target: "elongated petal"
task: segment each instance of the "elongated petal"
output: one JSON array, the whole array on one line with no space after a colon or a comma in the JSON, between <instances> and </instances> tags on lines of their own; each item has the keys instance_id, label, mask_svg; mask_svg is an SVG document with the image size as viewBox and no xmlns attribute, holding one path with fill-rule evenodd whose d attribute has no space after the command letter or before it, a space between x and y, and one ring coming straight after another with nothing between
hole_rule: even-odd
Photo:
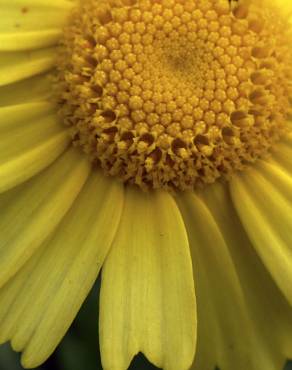
<instances>
[{"instance_id":1,"label":"elongated petal","mask_svg":"<svg viewBox=\"0 0 292 370\"><path fill-rule=\"evenodd\" d=\"M25 367L34 367L39 365L52 353L72 322L96 278L107 254L117 229L122 209L123 195L123 186L95 171L88 180L74 204L52 237L43 245L41 249L13 279L0 292L0 302L14 299L8 311L0 304L0 332L1 342L11 339L14 350L24 350L22 361ZM29 277L26 270L30 270Z\"/></svg>"},{"instance_id":2,"label":"elongated petal","mask_svg":"<svg viewBox=\"0 0 292 370\"><path fill-rule=\"evenodd\" d=\"M51 91L52 87L50 75L46 74L41 74L28 79L23 80L16 83L0 87L0 107L20 104L33 102L40 101L47 99L51 96Z\"/></svg>"},{"instance_id":3,"label":"elongated petal","mask_svg":"<svg viewBox=\"0 0 292 370\"><path fill-rule=\"evenodd\" d=\"M67 130L62 126L53 106L47 102L40 102L0 108L0 193L5 191L25 181L52 163L65 149L69 145L70 139Z\"/></svg>"},{"instance_id":4,"label":"elongated petal","mask_svg":"<svg viewBox=\"0 0 292 370\"><path fill-rule=\"evenodd\" d=\"M194 271L197 283L196 289L198 308L198 355L195 359L194 370L211 370L217 365L224 370L233 370L236 363L236 368L244 370L249 369L258 370L256 363L257 359L252 356L254 342L252 337L242 290L227 246L221 232L212 215L202 200L192 193L179 196L177 200L183 215L187 229L193 258Z\"/></svg>"},{"instance_id":5,"label":"elongated petal","mask_svg":"<svg viewBox=\"0 0 292 370\"><path fill-rule=\"evenodd\" d=\"M44 101L26 103L24 104L18 104L10 106L0 107L0 133L15 127L20 126L24 126L27 121L32 121L32 120L43 116L43 115L51 113L55 108L55 106L49 102L44 100Z\"/></svg>"},{"instance_id":6,"label":"elongated petal","mask_svg":"<svg viewBox=\"0 0 292 370\"><path fill-rule=\"evenodd\" d=\"M231 184L231 195L242 223L252 242L263 262L286 297L290 304L292 303L292 253L291 249L292 239L292 205L291 200L292 178L289 172L283 170L274 165L262 162L261 164L233 178Z\"/></svg>"},{"instance_id":7,"label":"elongated petal","mask_svg":"<svg viewBox=\"0 0 292 370\"><path fill-rule=\"evenodd\" d=\"M1 131L0 142L0 164L5 163L6 161L16 157L26 151L31 149L38 144L44 142L52 136L61 132L65 129L56 115L56 112L52 112L48 113L44 113L43 116L24 121L20 124L11 124L9 129Z\"/></svg>"},{"instance_id":8,"label":"elongated petal","mask_svg":"<svg viewBox=\"0 0 292 370\"><path fill-rule=\"evenodd\" d=\"M120 225L110 253L106 260L102 275L102 284L100 302L100 339L103 367L107 370L126 370L135 354L141 351L156 365L166 370L187 370L191 365L195 350L196 334L196 309L191 262L185 228L179 212L171 196L163 192L145 194L131 188L126 193L125 206Z\"/></svg>"},{"instance_id":9,"label":"elongated petal","mask_svg":"<svg viewBox=\"0 0 292 370\"><path fill-rule=\"evenodd\" d=\"M25 1L21 0L1 0L0 7L1 20L0 27L0 34L8 34L12 32L19 32L37 30L46 30L52 28L62 28L73 4L71 1L61 0L58 1L34 0Z\"/></svg>"},{"instance_id":10,"label":"elongated petal","mask_svg":"<svg viewBox=\"0 0 292 370\"><path fill-rule=\"evenodd\" d=\"M0 166L0 193L22 183L33 176L52 163L65 150L69 143L68 135L63 129L63 131L49 138L44 142L20 155L16 158L9 161Z\"/></svg>"},{"instance_id":11,"label":"elongated petal","mask_svg":"<svg viewBox=\"0 0 292 370\"><path fill-rule=\"evenodd\" d=\"M227 184L222 184L218 183L206 189L203 193L203 198L211 212L221 232L228 247L230 255L233 260L237 275L240 281L246 304L246 310L252 325L251 328L255 340L251 354L258 369L266 369L277 370L282 369L286 358L291 357L292 347L291 329L292 321L292 314L290 306L276 286L269 273L265 268L258 256L246 234L237 215L232 203ZM244 332L242 331L241 340L245 342ZM198 340L200 343L200 335Z\"/></svg>"},{"instance_id":12,"label":"elongated petal","mask_svg":"<svg viewBox=\"0 0 292 370\"><path fill-rule=\"evenodd\" d=\"M69 150L55 163L42 173L25 184L18 189L11 190L13 197L13 202L5 202L5 198L10 196L9 192L2 195L4 199L3 204L7 206L1 208L0 223L0 232L1 236L0 245L0 287L13 276L57 226L71 206L86 180L90 170L90 167L86 159L74 150Z\"/></svg>"},{"instance_id":13,"label":"elongated petal","mask_svg":"<svg viewBox=\"0 0 292 370\"><path fill-rule=\"evenodd\" d=\"M0 6L1 21L0 28L0 51L10 51L31 50L51 46L56 44L62 35L62 29L68 18L71 9L74 3L66 0L45 2L39 1L17 1L1 1Z\"/></svg>"},{"instance_id":14,"label":"elongated petal","mask_svg":"<svg viewBox=\"0 0 292 370\"><path fill-rule=\"evenodd\" d=\"M7 33L0 33L0 51L14 51L29 50L51 46L56 44L62 35L62 30L58 28L52 28L47 30L27 31L22 31Z\"/></svg>"},{"instance_id":15,"label":"elongated petal","mask_svg":"<svg viewBox=\"0 0 292 370\"><path fill-rule=\"evenodd\" d=\"M27 78L38 74L43 73L53 68L56 62L56 48L47 48L38 50L18 52L5 52L0 53L0 86L4 86Z\"/></svg>"}]
</instances>

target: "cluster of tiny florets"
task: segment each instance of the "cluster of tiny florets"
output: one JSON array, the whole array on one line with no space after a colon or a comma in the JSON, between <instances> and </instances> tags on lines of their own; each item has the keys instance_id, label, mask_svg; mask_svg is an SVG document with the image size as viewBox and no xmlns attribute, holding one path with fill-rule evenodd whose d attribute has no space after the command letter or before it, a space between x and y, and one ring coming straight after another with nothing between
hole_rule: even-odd
<instances>
[{"instance_id":1,"label":"cluster of tiny florets","mask_svg":"<svg viewBox=\"0 0 292 370\"><path fill-rule=\"evenodd\" d=\"M203 183L210 183L221 176L229 176L231 172L263 155L284 130L289 105L291 70L291 55L286 24L281 17L275 17L277 9L263 9L256 5L243 1L232 7L227 0L113 0L109 1L87 0L73 13L72 22L66 31L58 73L59 99L62 114L67 125L71 126L73 141L82 147L92 160L108 174L120 177L124 182L137 184L143 188L168 188L188 189Z\"/></svg>"}]
</instances>

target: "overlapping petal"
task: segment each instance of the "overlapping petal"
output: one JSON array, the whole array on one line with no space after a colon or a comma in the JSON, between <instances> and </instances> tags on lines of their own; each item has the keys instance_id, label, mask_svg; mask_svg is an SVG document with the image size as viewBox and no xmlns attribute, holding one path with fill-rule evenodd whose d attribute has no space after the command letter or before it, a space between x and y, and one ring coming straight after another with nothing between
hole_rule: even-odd
<instances>
[{"instance_id":1,"label":"overlapping petal","mask_svg":"<svg viewBox=\"0 0 292 370\"><path fill-rule=\"evenodd\" d=\"M59 157L69 144L70 138L66 129L61 125L60 120L55 111L55 106L46 101L30 103L0 108L0 193L5 191L23 182L39 172L50 164Z\"/></svg>"},{"instance_id":2,"label":"overlapping petal","mask_svg":"<svg viewBox=\"0 0 292 370\"><path fill-rule=\"evenodd\" d=\"M249 237L262 260L291 305L292 301L292 288L291 284L292 274L292 253L291 249L292 237L292 221L291 217L292 211L292 197L291 193L292 185L292 178L290 173L272 164L265 162L261 162L233 178L230 185L232 198L242 223Z\"/></svg>"},{"instance_id":3,"label":"overlapping petal","mask_svg":"<svg viewBox=\"0 0 292 370\"><path fill-rule=\"evenodd\" d=\"M189 368L192 362L195 350L196 334L196 309L191 262L188 243L185 228L178 209L170 195L164 192L144 194L138 190L129 188L126 193L125 206L120 225L110 253L103 268L100 304L100 340L102 359L104 369L127 369L134 355L141 351L148 357L150 361L166 370L185 370Z\"/></svg>"},{"instance_id":4,"label":"overlapping petal","mask_svg":"<svg viewBox=\"0 0 292 370\"><path fill-rule=\"evenodd\" d=\"M198 306L198 347L194 365L194 370L211 370L217 365L223 370L233 370L236 363L237 369L250 369L257 370L264 367L258 364L265 364L265 358L261 353L257 353L254 347L255 342L252 333L252 327L250 323L240 282L231 256L226 241L211 212L203 200L194 194L188 193L178 197L177 201L179 205L187 227L192 254L195 278L197 282L196 291Z\"/></svg>"},{"instance_id":5,"label":"overlapping petal","mask_svg":"<svg viewBox=\"0 0 292 370\"><path fill-rule=\"evenodd\" d=\"M7 282L41 245L50 235L58 225L73 203L83 186L90 172L90 166L86 158L80 155L78 151L71 149L45 171L19 187L11 190L5 193L0 196L1 211L0 220L0 231L1 235L0 246L0 286Z\"/></svg>"},{"instance_id":6,"label":"overlapping petal","mask_svg":"<svg viewBox=\"0 0 292 370\"><path fill-rule=\"evenodd\" d=\"M261 368L275 370L282 369L286 359L291 355L292 348L291 334L292 316L289 304L271 278L269 271L266 269L249 239L233 206L227 185L218 183L203 192L202 198L207 206L220 230L226 244L235 269L238 280L239 280L245 305L245 310L250 323L249 332L253 345L250 349L250 357L253 358L255 369ZM243 343L247 343L246 331L242 331L241 339ZM200 333L197 340L200 344Z\"/></svg>"},{"instance_id":7,"label":"overlapping petal","mask_svg":"<svg viewBox=\"0 0 292 370\"><path fill-rule=\"evenodd\" d=\"M47 71L51 69L55 66L56 62L56 52L55 48L47 48L45 49L41 49L30 51L16 52L12 52L0 53L0 86L7 85L36 75Z\"/></svg>"},{"instance_id":8,"label":"overlapping petal","mask_svg":"<svg viewBox=\"0 0 292 370\"><path fill-rule=\"evenodd\" d=\"M122 209L123 199L123 186L111 181L97 172L90 176L71 209L60 224L53 236L49 238L11 281L0 290L0 342L11 340L14 350L23 351L23 363L25 367L35 367L44 361L53 351L69 327L96 278L110 247L118 225ZM5 302L10 302L9 310Z\"/></svg>"},{"instance_id":9,"label":"overlapping petal","mask_svg":"<svg viewBox=\"0 0 292 370\"><path fill-rule=\"evenodd\" d=\"M58 28L61 29L67 21L67 18L73 3L72 1L64 0L55 0L51 1L39 0L30 0L26 1L20 0L1 0L0 7L1 18L0 29L0 39L11 34L18 35L21 37L25 37L26 32L49 30ZM6 45L1 44L0 50L5 50Z\"/></svg>"},{"instance_id":10,"label":"overlapping petal","mask_svg":"<svg viewBox=\"0 0 292 370\"><path fill-rule=\"evenodd\" d=\"M52 87L51 77L46 74L39 74L41 75L34 76L28 79L23 80L16 83L11 84L0 87L0 107L5 107L13 105L17 105L27 103L37 102L45 100L49 100L51 95Z\"/></svg>"}]
</instances>

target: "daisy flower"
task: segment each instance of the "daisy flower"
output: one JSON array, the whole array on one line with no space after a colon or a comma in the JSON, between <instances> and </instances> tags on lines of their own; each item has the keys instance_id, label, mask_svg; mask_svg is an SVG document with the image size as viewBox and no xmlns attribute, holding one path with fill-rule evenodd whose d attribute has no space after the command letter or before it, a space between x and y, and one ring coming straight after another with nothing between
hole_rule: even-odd
<instances>
[{"instance_id":1,"label":"daisy flower","mask_svg":"<svg viewBox=\"0 0 292 370\"><path fill-rule=\"evenodd\" d=\"M291 0L86 0L0 0L0 343L10 341L14 350L22 352L22 364L26 369L38 366L50 356L65 334L102 269L100 300L99 333L103 370L126 370L137 353L142 352L153 364L166 370L211 370L216 367L226 370L280 370L288 357L292 355L292 161L291 102L292 92L291 13Z\"/></svg>"}]
</instances>

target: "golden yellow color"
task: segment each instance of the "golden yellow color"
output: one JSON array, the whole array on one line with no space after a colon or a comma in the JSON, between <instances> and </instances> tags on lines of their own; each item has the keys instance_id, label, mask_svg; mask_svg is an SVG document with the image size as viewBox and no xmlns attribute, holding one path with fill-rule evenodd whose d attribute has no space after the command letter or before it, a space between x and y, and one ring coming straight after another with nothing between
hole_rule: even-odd
<instances>
[{"instance_id":1,"label":"golden yellow color","mask_svg":"<svg viewBox=\"0 0 292 370\"><path fill-rule=\"evenodd\" d=\"M51 355L69 328L100 272L102 277L99 301L99 339L103 370L126 370L137 353L142 352L153 364L165 370L240 370L281 370L286 360L292 356L292 219L291 44L292 4L290 0L107 0L0 0L0 343L10 341L14 350L22 352L21 363L26 368L38 367Z\"/></svg>"},{"instance_id":2,"label":"golden yellow color","mask_svg":"<svg viewBox=\"0 0 292 370\"><path fill-rule=\"evenodd\" d=\"M263 10L260 3L249 4L245 2L235 6L232 12L227 0L198 2L191 0L180 2L173 0L157 2L143 0L124 5L119 1L92 1L86 2L73 13L71 22L66 31L62 56L59 63L57 85L62 116L65 123L72 127L71 132L74 143L80 145L93 162L102 167L107 174L118 176L125 182L139 185L143 188L192 189L198 185L211 183L221 176L227 178L236 170L243 169L245 164L262 157L276 140L287 130L285 121L290 111L292 53L289 43L291 31L276 5ZM97 19L100 25L96 27Z\"/></svg>"}]
</instances>

